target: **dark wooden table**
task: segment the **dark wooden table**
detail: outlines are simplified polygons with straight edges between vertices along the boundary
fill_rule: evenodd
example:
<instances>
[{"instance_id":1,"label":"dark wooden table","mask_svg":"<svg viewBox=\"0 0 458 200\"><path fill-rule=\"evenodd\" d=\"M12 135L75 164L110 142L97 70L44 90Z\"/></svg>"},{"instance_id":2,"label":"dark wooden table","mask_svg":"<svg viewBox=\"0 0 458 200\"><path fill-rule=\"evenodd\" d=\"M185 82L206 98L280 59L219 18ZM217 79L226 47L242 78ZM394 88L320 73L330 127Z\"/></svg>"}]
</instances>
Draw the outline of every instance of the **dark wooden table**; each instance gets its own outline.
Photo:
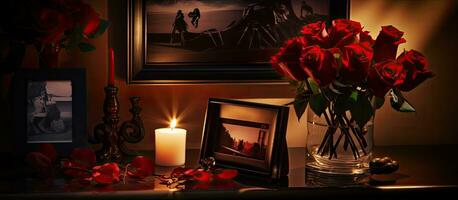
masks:
<instances>
[{"instance_id":1,"label":"dark wooden table","mask_svg":"<svg viewBox=\"0 0 458 200\"><path fill-rule=\"evenodd\" d=\"M305 171L305 148L289 148L289 154L290 170L289 177L279 184L273 184L241 177L235 180L239 186L235 188L199 190L179 190L167 188L152 177L139 181L129 181L112 185L107 187L82 186L63 179L43 180L21 178L10 174L5 174L5 166L1 167L4 174L0 176L0 199L22 199L45 198L68 199L154 199L158 198L175 199L209 199L234 198L240 199L247 198L279 198L283 199L315 197L325 198L344 197L366 197L384 199L402 198L416 196L444 194L456 194L458 190L458 163L457 159L458 145L443 145L439 146L387 146L375 147L374 156L379 157L389 156L400 163L400 168L395 174L373 177L365 177L357 180L346 177L326 176ZM199 150L188 150L186 165L193 168L197 165ZM155 174L168 174L174 168L156 167ZM154 152L144 152L151 157Z\"/></svg>"}]
</instances>

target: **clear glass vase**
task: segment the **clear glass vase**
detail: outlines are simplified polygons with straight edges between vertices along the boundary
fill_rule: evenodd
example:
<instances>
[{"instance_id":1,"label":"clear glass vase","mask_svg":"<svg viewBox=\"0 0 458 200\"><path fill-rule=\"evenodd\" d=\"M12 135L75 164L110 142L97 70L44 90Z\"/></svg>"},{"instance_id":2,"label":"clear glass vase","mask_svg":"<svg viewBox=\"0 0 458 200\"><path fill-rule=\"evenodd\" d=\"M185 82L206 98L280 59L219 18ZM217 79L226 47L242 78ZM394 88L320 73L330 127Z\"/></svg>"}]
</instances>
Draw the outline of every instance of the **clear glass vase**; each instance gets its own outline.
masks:
<instances>
[{"instance_id":1,"label":"clear glass vase","mask_svg":"<svg viewBox=\"0 0 458 200\"><path fill-rule=\"evenodd\" d=\"M371 159L373 146L374 114L370 119L363 127L359 127L352 117L350 111L344 113L336 114L329 106L321 116L316 115L309 106L307 113L307 125L308 133L306 141L307 155L308 157L306 166L308 170L324 173L332 174L351 175L363 175L368 173L369 169L369 163Z\"/></svg>"}]
</instances>

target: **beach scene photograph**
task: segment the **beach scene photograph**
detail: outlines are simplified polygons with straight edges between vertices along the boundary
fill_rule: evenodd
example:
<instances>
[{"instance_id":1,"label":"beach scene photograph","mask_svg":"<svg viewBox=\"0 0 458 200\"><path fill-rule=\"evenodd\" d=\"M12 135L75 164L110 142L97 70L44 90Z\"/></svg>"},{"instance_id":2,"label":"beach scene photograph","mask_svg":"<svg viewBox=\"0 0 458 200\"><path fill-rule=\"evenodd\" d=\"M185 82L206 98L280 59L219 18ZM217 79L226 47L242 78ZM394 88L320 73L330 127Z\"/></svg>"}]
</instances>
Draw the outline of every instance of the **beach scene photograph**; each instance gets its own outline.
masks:
<instances>
[{"instance_id":1,"label":"beach scene photograph","mask_svg":"<svg viewBox=\"0 0 458 200\"><path fill-rule=\"evenodd\" d=\"M147 0L145 5L146 27L146 62L150 64L171 63L209 63L213 64L238 63L266 63L269 59L288 38L295 36L303 25L318 21L325 21L329 19L329 0L234 0L230 1L220 0Z\"/></svg>"}]
</instances>

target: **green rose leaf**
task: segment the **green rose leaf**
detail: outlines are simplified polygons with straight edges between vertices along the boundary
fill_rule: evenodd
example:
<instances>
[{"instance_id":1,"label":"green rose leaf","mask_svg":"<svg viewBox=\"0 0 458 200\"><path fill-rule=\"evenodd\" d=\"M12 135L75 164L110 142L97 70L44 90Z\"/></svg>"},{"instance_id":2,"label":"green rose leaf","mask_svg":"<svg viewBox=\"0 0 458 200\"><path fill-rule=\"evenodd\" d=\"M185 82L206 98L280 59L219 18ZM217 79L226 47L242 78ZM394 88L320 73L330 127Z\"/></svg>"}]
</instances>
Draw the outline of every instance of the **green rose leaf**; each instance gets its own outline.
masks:
<instances>
[{"instance_id":1,"label":"green rose leaf","mask_svg":"<svg viewBox=\"0 0 458 200\"><path fill-rule=\"evenodd\" d=\"M320 89L318 85L312 78L308 78L307 80L309 84L308 84L310 88L309 88L312 92L314 94L318 94L320 93Z\"/></svg>"},{"instance_id":2,"label":"green rose leaf","mask_svg":"<svg viewBox=\"0 0 458 200\"><path fill-rule=\"evenodd\" d=\"M309 102L310 106L310 107L316 115L321 116L325 111L328 105L328 104L327 100L322 96L324 95L318 94L313 94L310 98Z\"/></svg>"},{"instance_id":3,"label":"green rose leaf","mask_svg":"<svg viewBox=\"0 0 458 200\"><path fill-rule=\"evenodd\" d=\"M96 38L103 34L108 27L110 23L106 20L101 19L100 23L97 30L94 34L88 35L88 39L89 38L91 39Z\"/></svg>"},{"instance_id":4,"label":"green rose leaf","mask_svg":"<svg viewBox=\"0 0 458 200\"><path fill-rule=\"evenodd\" d=\"M78 48L81 50L79 51L86 52L92 51L96 49L96 47L89 43L82 42L78 44Z\"/></svg>"},{"instance_id":5,"label":"green rose leaf","mask_svg":"<svg viewBox=\"0 0 458 200\"><path fill-rule=\"evenodd\" d=\"M338 113L343 113L351 108L352 105L356 103L358 96L358 91L355 90L350 93L345 93L341 95L338 95L335 102L335 111Z\"/></svg>"},{"instance_id":6,"label":"green rose leaf","mask_svg":"<svg viewBox=\"0 0 458 200\"><path fill-rule=\"evenodd\" d=\"M69 34L67 43L63 46L67 49L70 49L78 47L83 38L83 27L81 26L79 26L75 28L74 31Z\"/></svg>"},{"instance_id":7,"label":"green rose leaf","mask_svg":"<svg viewBox=\"0 0 458 200\"><path fill-rule=\"evenodd\" d=\"M391 106L396 110L400 112L414 112L416 111L414 107L408 102L399 90L395 89L393 89L391 93L391 99L390 97Z\"/></svg>"},{"instance_id":8,"label":"green rose leaf","mask_svg":"<svg viewBox=\"0 0 458 200\"><path fill-rule=\"evenodd\" d=\"M354 120L356 121L360 128L361 127L362 127L369 121L373 114L373 109L369 100L365 95L359 94L357 98L357 101L350 107L350 111Z\"/></svg>"},{"instance_id":9,"label":"green rose leaf","mask_svg":"<svg viewBox=\"0 0 458 200\"><path fill-rule=\"evenodd\" d=\"M305 112L306 108L307 107L310 96L311 95L306 93L302 93L297 95L294 101L294 107L298 120L300 120L302 116Z\"/></svg>"}]
</instances>

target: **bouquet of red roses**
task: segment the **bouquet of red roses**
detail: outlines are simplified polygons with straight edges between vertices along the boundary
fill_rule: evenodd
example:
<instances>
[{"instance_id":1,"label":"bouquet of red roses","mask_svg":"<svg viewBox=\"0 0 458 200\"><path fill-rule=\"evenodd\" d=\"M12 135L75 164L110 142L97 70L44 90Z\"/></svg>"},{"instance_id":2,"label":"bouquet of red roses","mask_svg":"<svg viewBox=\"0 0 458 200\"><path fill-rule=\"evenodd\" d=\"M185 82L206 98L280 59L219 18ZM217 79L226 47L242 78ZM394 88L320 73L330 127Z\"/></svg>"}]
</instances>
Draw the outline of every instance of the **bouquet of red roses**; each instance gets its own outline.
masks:
<instances>
[{"instance_id":1,"label":"bouquet of red roses","mask_svg":"<svg viewBox=\"0 0 458 200\"><path fill-rule=\"evenodd\" d=\"M287 41L277 54L271 58L272 66L281 74L292 81L290 82L297 87L297 94L294 102L294 106L298 118L301 118L308 104L317 116L325 115L328 125L339 125L348 126L355 122L354 131L361 133L361 129L371 118L375 112L375 108L380 108L384 104L385 95L389 94L392 108L402 112L415 112L414 107L403 97L402 92L410 91L427 79L433 77L433 73L428 68L428 61L422 54L414 50L405 51L396 58L398 45L406 42L401 31L392 26L383 26L381 31L374 41L368 31L364 31L360 23L355 21L344 19L338 19L333 21L331 26L327 28L325 22L318 22L306 25L301 30L301 35ZM352 118L346 120L348 111Z\"/></svg>"}]
</instances>

